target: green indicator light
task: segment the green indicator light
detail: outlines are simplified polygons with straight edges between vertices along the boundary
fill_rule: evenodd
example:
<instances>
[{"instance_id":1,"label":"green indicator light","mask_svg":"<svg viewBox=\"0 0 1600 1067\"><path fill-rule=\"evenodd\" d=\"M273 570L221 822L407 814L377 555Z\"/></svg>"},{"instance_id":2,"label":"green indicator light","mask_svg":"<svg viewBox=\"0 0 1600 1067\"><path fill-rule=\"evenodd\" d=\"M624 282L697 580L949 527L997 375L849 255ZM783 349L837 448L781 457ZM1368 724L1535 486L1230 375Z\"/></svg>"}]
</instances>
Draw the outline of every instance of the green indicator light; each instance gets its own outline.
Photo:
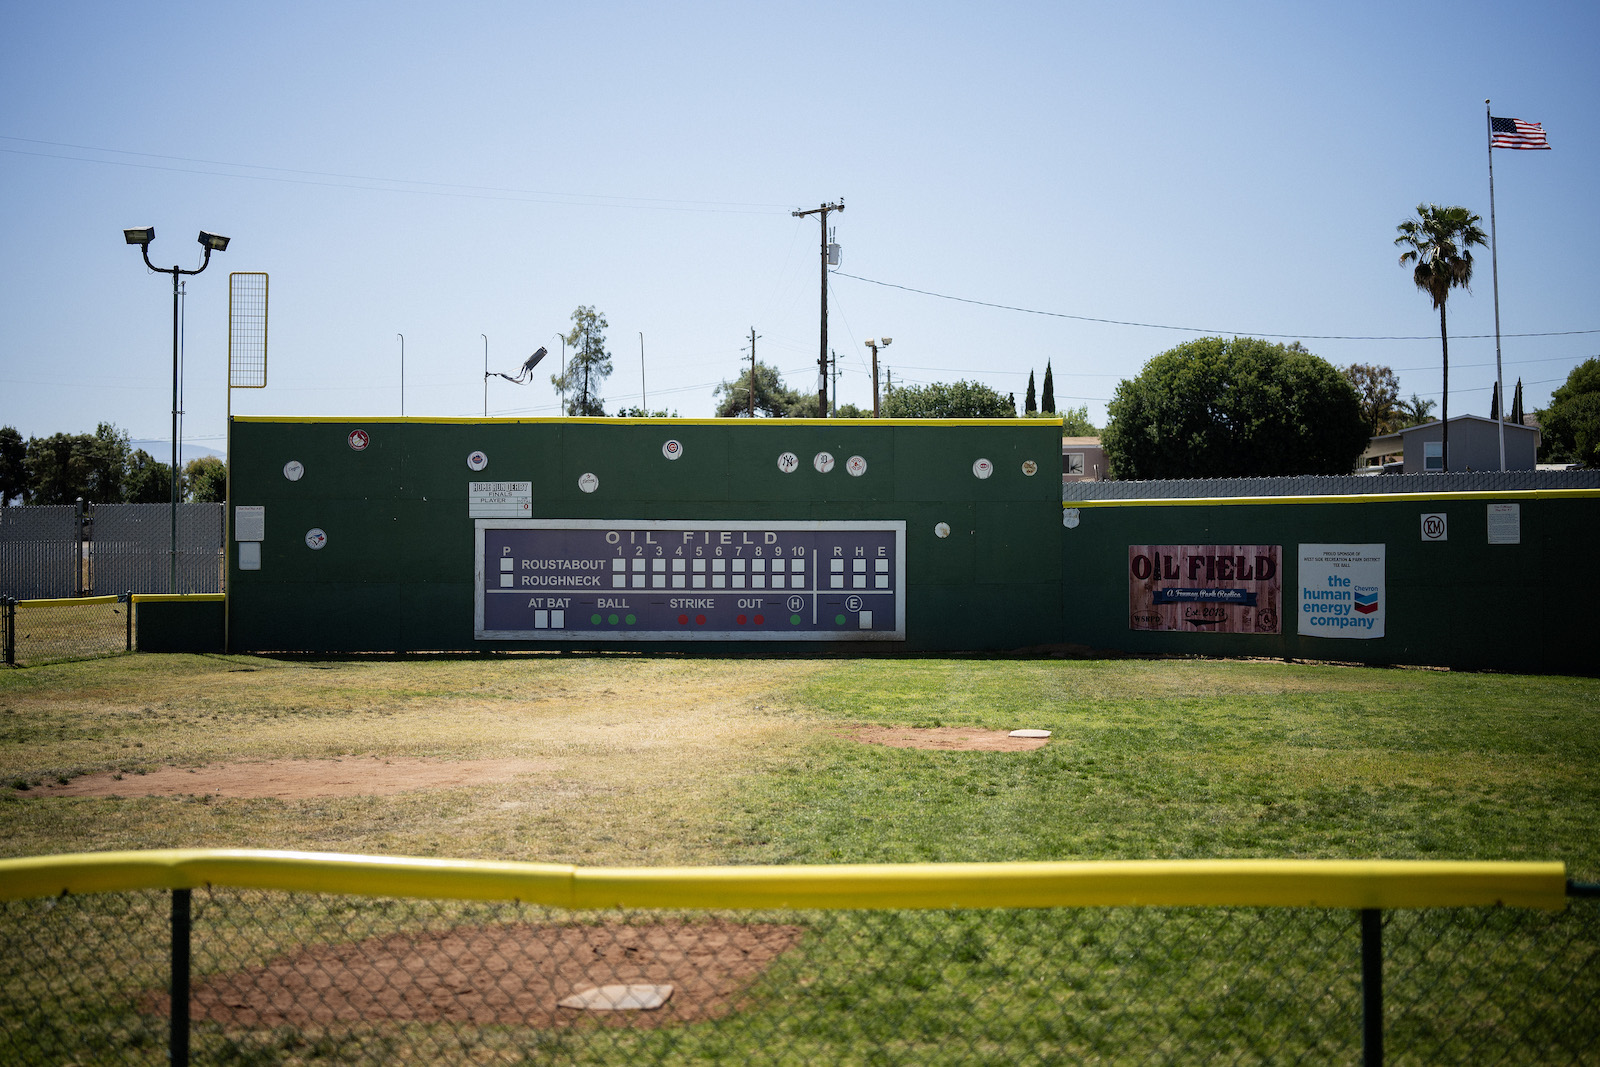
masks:
<instances>
[{"instance_id":1,"label":"green indicator light","mask_svg":"<svg viewBox=\"0 0 1600 1067\"><path fill-rule=\"evenodd\" d=\"M796 614L791 616L790 620L792 625L800 625L802 620L800 615Z\"/></svg>"},{"instance_id":2,"label":"green indicator light","mask_svg":"<svg viewBox=\"0 0 1600 1067\"><path fill-rule=\"evenodd\" d=\"M590 621L592 625L599 625L601 622L601 616L597 613L592 615L591 616Z\"/></svg>"},{"instance_id":3,"label":"green indicator light","mask_svg":"<svg viewBox=\"0 0 1600 1067\"><path fill-rule=\"evenodd\" d=\"M836 625L845 625L846 621L846 615L840 614L835 616L835 621Z\"/></svg>"},{"instance_id":4,"label":"green indicator light","mask_svg":"<svg viewBox=\"0 0 1600 1067\"><path fill-rule=\"evenodd\" d=\"M608 617L608 623L611 625L616 625L619 621L619 616L615 614L610 614Z\"/></svg>"},{"instance_id":5,"label":"green indicator light","mask_svg":"<svg viewBox=\"0 0 1600 1067\"><path fill-rule=\"evenodd\" d=\"M637 621L636 615L632 614L628 614L625 618L625 622L629 625L634 625Z\"/></svg>"}]
</instances>

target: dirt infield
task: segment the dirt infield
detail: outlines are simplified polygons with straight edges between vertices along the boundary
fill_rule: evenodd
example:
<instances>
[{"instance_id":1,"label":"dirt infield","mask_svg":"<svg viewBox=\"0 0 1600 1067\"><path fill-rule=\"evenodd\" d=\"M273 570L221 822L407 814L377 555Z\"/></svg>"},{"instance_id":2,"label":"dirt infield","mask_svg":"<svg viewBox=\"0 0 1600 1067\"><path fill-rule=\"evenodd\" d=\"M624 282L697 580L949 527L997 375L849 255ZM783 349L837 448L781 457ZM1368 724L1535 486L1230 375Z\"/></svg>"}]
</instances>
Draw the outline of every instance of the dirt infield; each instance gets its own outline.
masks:
<instances>
[{"instance_id":1,"label":"dirt infield","mask_svg":"<svg viewBox=\"0 0 1600 1067\"><path fill-rule=\"evenodd\" d=\"M960 751L1025 751L1037 749L1048 743L1048 738L1024 738L1010 736L1009 732L963 727L939 727L925 728L893 727L862 725L836 735L860 742L906 748Z\"/></svg>"},{"instance_id":2,"label":"dirt infield","mask_svg":"<svg viewBox=\"0 0 1600 1067\"><path fill-rule=\"evenodd\" d=\"M482 1025L570 1026L584 1019L603 1025L645 1028L719 1018L738 1008L740 996L779 956L800 942L803 928L789 925L706 922L635 925L524 925L461 928L434 934L404 935L315 947L256 968L209 977L192 989L192 1015L229 1027L264 1028L345 1022L464 1022ZM671 984L672 999L656 1010L597 1012L559 1007L558 1001L584 988L636 983ZM148 1008L165 1012L164 998L152 998Z\"/></svg>"},{"instance_id":3,"label":"dirt infield","mask_svg":"<svg viewBox=\"0 0 1600 1067\"><path fill-rule=\"evenodd\" d=\"M199 796L296 799L321 797L391 795L414 790L478 785L554 770L556 763L516 759L468 760L440 760L413 758L354 757L336 760L290 760L230 763L196 768L160 767L141 774L96 773L75 778L64 784L43 783L20 796L124 797L133 796Z\"/></svg>"},{"instance_id":4,"label":"dirt infield","mask_svg":"<svg viewBox=\"0 0 1600 1067\"><path fill-rule=\"evenodd\" d=\"M329 760L288 760L239 762L192 768L163 767L132 773L105 772L80 776L64 784L44 782L19 797L67 797L206 796L222 798L273 798L289 800L326 797L391 795L416 790L463 787L509 780L524 775L556 773L562 766L556 762L516 759L454 760L390 757L352 757ZM1012 737L1008 732L962 727L915 728L860 725L835 735L863 743L930 750L1020 752L1041 748L1048 739Z\"/></svg>"}]
</instances>

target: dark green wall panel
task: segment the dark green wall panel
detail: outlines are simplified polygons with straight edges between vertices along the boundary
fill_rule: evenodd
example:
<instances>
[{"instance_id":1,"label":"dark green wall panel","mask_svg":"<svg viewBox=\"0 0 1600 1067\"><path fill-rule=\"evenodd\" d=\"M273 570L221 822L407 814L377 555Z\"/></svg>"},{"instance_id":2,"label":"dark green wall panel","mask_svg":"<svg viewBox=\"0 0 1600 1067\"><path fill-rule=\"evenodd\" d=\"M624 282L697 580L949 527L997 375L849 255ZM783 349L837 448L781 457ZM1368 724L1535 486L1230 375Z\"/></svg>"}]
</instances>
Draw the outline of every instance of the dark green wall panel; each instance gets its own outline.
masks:
<instances>
[{"instance_id":1,"label":"dark green wall panel","mask_svg":"<svg viewBox=\"0 0 1600 1067\"><path fill-rule=\"evenodd\" d=\"M1059 586L1044 597L1036 586L1060 574L1059 424L1032 420L951 423L757 420L720 422L587 420L485 421L238 419L232 425L233 503L266 507L266 534L258 571L239 571L237 544L229 545L233 649L327 651L576 647L571 643L474 641L473 522L467 507L469 481L531 481L533 518L732 520L905 520L907 639L897 650L994 649L1055 641L1061 625ZM799 642L729 648L818 652L834 646ZM939 611L918 615L924 585L939 587ZM488 454L488 468L474 474L465 461L475 449ZM312 527L326 531L326 546L313 552L304 541ZM812 458L824 450L835 457L832 472L818 473ZM991 478L975 478L972 464L981 457L995 464ZM291 483L282 473L289 459L304 464L304 476ZM346 441L355 428L368 433L368 447L353 451ZM777 458L788 451L800 460L792 474L780 470ZM599 478L599 491L583 493L578 479L588 472ZM846 472L852 455L867 460L861 477ZM682 446L676 460L662 454L669 438ZM951 537L935 537L939 522L950 523ZM1023 459L1032 460L1035 475L1023 474Z\"/></svg>"}]
</instances>

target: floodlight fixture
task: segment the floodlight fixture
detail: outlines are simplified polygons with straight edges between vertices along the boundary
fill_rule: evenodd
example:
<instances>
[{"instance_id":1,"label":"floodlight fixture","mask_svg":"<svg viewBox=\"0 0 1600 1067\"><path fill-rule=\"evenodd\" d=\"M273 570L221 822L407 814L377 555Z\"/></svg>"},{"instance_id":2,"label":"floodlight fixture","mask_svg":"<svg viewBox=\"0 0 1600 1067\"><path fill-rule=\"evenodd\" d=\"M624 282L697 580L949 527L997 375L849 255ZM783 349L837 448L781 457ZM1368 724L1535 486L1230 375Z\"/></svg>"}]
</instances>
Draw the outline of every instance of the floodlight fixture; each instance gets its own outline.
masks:
<instances>
[{"instance_id":1,"label":"floodlight fixture","mask_svg":"<svg viewBox=\"0 0 1600 1067\"><path fill-rule=\"evenodd\" d=\"M224 251L229 243L229 238L200 230L198 241L204 249L204 259L198 268L184 269L177 265L170 268L156 267L150 260L149 247L155 236L154 227L124 229L126 244L139 246L147 268L153 272L168 274L173 278L173 327L172 332L173 366L172 441L170 484L169 593L179 593L177 559L178 545L177 522L177 506L180 494L179 444L180 356L179 337L180 321L179 306L182 276L199 274L207 268L212 251Z\"/></svg>"},{"instance_id":2,"label":"floodlight fixture","mask_svg":"<svg viewBox=\"0 0 1600 1067\"><path fill-rule=\"evenodd\" d=\"M881 345L885 347L889 346L892 342L892 338L887 336L886 336L881 339Z\"/></svg>"}]
</instances>

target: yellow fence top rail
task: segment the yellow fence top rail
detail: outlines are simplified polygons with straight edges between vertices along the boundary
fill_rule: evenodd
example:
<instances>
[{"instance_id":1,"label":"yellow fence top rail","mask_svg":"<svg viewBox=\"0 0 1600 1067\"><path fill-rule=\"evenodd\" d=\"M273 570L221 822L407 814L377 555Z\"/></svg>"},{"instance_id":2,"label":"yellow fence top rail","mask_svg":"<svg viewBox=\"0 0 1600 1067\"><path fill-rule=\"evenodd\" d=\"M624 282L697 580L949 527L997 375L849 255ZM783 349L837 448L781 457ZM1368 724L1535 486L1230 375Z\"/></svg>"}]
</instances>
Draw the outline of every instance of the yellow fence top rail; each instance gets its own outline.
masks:
<instances>
[{"instance_id":1,"label":"yellow fence top rail","mask_svg":"<svg viewBox=\"0 0 1600 1067\"><path fill-rule=\"evenodd\" d=\"M1523 490L1471 490L1428 492L1424 491L1283 496L1195 497L1063 500L1063 509L1086 509L1132 507L1218 506L1304 504L1350 504L1407 502L1440 503L1486 500L1564 500L1600 498L1600 489L1527 489Z\"/></svg>"},{"instance_id":2,"label":"yellow fence top rail","mask_svg":"<svg viewBox=\"0 0 1600 1067\"><path fill-rule=\"evenodd\" d=\"M1566 905L1566 868L1559 862L1332 860L1179 860L672 868L579 868L568 865L261 850L198 849L87 853L0 860L0 899L152 889L223 887L383 896L520 901L566 908L897 909L1177 906L1307 907L1349 909L1502 906L1560 910Z\"/></svg>"},{"instance_id":3,"label":"yellow fence top rail","mask_svg":"<svg viewBox=\"0 0 1600 1067\"><path fill-rule=\"evenodd\" d=\"M119 602L120 597L116 595L20 600L16 601L18 608L40 608L111 604Z\"/></svg>"},{"instance_id":4,"label":"yellow fence top rail","mask_svg":"<svg viewBox=\"0 0 1600 1067\"><path fill-rule=\"evenodd\" d=\"M220 592L216 593L133 593L133 600L134 604L159 603L183 603L224 602L227 594Z\"/></svg>"}]
</instances>

